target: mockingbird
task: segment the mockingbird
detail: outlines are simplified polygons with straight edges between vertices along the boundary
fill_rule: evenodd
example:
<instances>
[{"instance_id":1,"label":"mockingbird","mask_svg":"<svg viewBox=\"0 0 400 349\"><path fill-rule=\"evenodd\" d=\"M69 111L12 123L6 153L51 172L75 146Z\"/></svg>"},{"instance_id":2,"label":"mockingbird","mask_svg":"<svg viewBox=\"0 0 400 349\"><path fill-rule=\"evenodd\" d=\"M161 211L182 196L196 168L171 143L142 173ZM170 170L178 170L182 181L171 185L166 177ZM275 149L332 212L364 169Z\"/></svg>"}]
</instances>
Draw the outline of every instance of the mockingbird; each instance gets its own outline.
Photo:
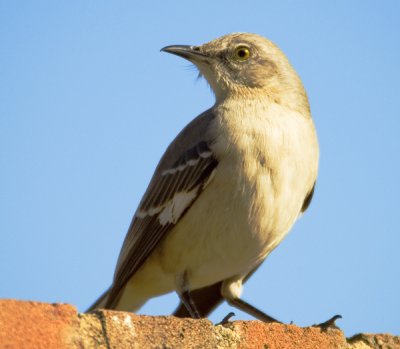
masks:
<instances>
[{"instance_id":1,"label":"mockingbird","mask_svg":"<svg viewBox=\"0 0 400 349\"><path fill-rule=\"evenodd\" d=\"M201 46L176 45L164 47L161 51L175 54L192 62L209 83L216 97L215 105L191 121L172 142L161 159L133 218L120 253L112 285L89 309L104 308L135 311L150 298L174 291L180 296L181 304L175 313L179 316L204 317L223 300L263 321L277 321L241 299L242 285L286 235L297 219L307 208L311 200L317 176L319 151L317 137L311 116L307 96L300 79L280 49L268 40L255 34L235 33L214 40Z\"/></svg>"}]
</instances>

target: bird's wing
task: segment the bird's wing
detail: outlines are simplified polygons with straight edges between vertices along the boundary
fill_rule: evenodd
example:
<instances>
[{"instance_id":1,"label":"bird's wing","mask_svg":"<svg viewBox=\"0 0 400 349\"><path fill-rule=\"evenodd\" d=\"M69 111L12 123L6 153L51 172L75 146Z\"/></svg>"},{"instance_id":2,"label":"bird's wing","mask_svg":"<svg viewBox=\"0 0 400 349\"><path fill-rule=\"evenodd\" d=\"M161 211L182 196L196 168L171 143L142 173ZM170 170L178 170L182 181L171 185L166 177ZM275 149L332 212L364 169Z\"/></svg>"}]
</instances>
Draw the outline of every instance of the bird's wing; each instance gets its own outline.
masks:
<instances>
[{"instance_id":1,"label":"bird's wing","mask_svg":"<svg viewBox=\"0 0 400 349\"><path fill-rule=\"evenodd\" d=\"M191 122L177 137L168 148L161 160L146 192L134 216L122 247L110 292L105 307L112 308L116 305L122 289L128 281L143 264L158 244L179 221L198 197L211 179L218 162L209 146L211 140L207 136L208 127L213 118L212 111L207 111Z\"/></svg>"}]
</instances>

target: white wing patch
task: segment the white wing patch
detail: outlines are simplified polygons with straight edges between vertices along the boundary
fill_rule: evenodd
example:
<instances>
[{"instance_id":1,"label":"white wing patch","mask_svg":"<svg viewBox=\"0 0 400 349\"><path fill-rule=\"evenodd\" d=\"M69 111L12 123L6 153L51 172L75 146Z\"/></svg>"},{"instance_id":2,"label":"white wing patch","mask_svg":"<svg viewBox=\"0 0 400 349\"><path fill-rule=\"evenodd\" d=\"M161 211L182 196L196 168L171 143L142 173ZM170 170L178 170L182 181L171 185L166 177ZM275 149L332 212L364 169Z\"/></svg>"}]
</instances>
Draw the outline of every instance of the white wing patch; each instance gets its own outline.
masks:
<instances>
[{"instance_id":1,"label":"white wing patch","mask_svg":"<svg viewBox=\"0 0 400 349\"><path fill-rule=\"evenodd\" d=\"M204 151L198 154L199 158L192 159L174 168L168 169L162 172L162 176L174 174L178 172L180 172L191 166L195 166L199 163L200 159L204 159L208 158L212 156L212 152L210 151Z\"/></svg>"},{"instance_id":2,"label":"white wing patch","mask_svg":"<svg viewBox=\"0 0 400 349\"><path fill-rule=\"evenodd\" d=\"M180 172L184 170L188 167L197 165L199 161L199 159L194 159L190 160L186 163L177 167L166 170L162 173L162 176L173 174Z\"/></svg>"},{"instance_id":3,"label":"white wing patch","mask_svg":"<svg viewBox=\"0 0 400 349\"><path fill-rule=\"evenodd\" d=\"M159 222L163 226L169 223L175 224L179 219L184 211L189 207L192 202L196 197L198 188L194 188L191 192L184 192L176 193L172 199L166 204L164 208L158 216Z\"/></svg>"},{"instance_id":4,"label":"white wing patch","mask_svg":"<svg viewBox=\"0 0 400 349\"><path fill-rule=\"evenodd\" d=\"M138 210L136 213L136 217L140 219L150 216L158 215L158 219L161 225L164 225L168 223L172 223L174 224L178 221L182 214L189 206L196 197L197 197L198 193L199 185L188 192L179 192L175 194L173 198L168 201L167 203L156 207L152 207L147 210ZM205 183L200 186L203 190L210 183L213 178L215 174L215 168L209 176Z\"/></svg>"},{"instance_id":5,"label":"white wing patch","mask_svg":"<svg viewBox=\"0 0 400 349\"><path fill-rule=\"evenodd\" d=\"M147 216L152 216L159 213L163 208L163 206L160 206L156 207L152 207L148 210L147 211L139 210L136 213L136 217L143 219L144 218Z\"/></svg>"}]
</instances>

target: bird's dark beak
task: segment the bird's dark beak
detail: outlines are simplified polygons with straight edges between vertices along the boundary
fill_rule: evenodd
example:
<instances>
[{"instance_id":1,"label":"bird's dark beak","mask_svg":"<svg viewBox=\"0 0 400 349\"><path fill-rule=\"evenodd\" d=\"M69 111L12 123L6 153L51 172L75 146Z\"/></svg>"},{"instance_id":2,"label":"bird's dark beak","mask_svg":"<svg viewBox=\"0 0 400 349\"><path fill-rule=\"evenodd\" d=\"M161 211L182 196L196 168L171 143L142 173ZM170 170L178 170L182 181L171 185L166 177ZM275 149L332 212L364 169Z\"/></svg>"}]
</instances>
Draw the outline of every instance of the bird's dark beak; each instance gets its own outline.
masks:
<instances>
[{"instance_id":1,"label":"bird's dark beak","mask_svg":"<svg viewBox=\"0 0 400 349\"><path fill-rule=\"evenodd\" d=\"M172 46L167 46L161 49L161 51L173 54L184 58L190 61L198 61L207 57L204 53L202 53L199 46L177 45L170 45Z\"/></svg>"}]
</instances>

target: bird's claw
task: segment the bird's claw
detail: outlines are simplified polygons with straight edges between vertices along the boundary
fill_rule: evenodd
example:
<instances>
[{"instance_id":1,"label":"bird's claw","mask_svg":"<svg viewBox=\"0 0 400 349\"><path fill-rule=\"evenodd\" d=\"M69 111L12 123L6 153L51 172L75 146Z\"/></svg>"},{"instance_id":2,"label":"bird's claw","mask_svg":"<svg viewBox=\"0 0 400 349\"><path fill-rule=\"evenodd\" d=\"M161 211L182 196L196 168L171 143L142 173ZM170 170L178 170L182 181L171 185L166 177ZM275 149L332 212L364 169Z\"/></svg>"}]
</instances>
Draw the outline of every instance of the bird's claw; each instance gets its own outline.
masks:
<instances>
[{"instance_id":1,"label":"bird's claw","mask_svg":"<svg viewBox=\"0 0 400 349\"><path fill-rule=\"evenodd\" d=\"M340 315L336 315L324 322L319 324L312 325L312 327L317 327L321 328L321 330L325 331L329 329L338 329L340 328L336 325L335 321L342 318L342 316Z\"/></svg>"},{"instance_id":2,"label":"bird's claw","mask_svg":"<svg viewBox=\"0 0 400 349\"><path fill-rule=\"evenodd\" d=\"M224 325L228 323L231 318L235 316L235 313L234 312L230 312L216 325Z\"/></svg>"}]
</instances>

